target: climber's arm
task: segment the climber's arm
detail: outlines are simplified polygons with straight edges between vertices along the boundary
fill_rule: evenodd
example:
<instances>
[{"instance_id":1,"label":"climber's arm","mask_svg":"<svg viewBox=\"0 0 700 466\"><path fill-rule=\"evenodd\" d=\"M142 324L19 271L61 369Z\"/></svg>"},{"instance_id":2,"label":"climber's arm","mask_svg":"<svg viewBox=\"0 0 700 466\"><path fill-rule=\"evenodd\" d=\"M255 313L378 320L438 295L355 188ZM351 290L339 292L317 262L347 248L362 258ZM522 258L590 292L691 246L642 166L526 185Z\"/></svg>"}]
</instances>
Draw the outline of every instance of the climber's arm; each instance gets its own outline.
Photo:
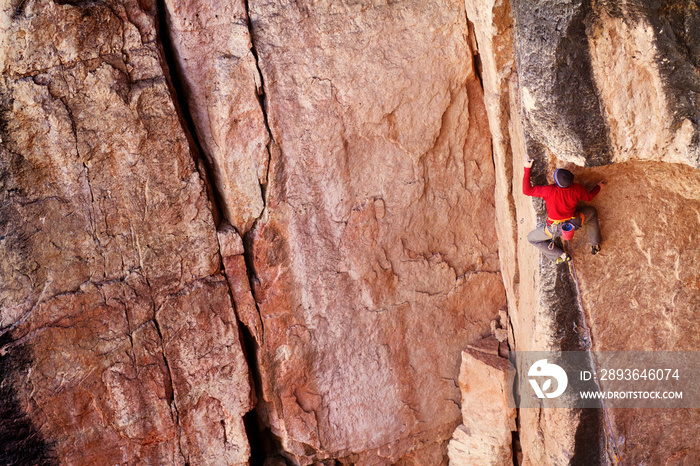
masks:
<instances>
[{"instance_id":1,"label":"climber's arm","mask_svg":"<svg viewBox=\"0 0 700 466\"><path fill-rule=\"evenodd\" d=\"M591 190L589 192L586 188L582 187L581 191L580 189L581 195L581 200L586 201L591 201L601 190L605 185L605 183L601 181Z\"/></svg>"},{"instance_id":2,"label":"climber's arm","mask_svg":"<svg viewBox=\"0 0 700 466\"><path fill-rule=\"evenodd\" d=\"M533 160L532 162L531 160L525 163L523 182L523 194L528 196L543 197L546 186L532 186L530 179L530 173Z\"/></svg>"}]
</instances>

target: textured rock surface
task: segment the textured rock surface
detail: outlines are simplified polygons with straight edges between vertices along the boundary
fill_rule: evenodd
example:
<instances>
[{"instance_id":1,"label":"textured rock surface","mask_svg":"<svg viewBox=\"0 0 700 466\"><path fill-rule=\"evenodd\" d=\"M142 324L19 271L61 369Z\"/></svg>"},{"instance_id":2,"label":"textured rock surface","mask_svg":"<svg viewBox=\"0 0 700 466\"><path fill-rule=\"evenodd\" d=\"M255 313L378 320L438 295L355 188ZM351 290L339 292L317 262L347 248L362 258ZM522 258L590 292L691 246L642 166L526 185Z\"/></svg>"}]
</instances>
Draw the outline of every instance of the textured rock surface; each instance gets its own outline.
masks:
<instances>
[{"instance_id":1,"label":"textured rock surface","mask_svg":"<svg viewBox=\"0 0 700 466\"><path fill-rule=\"evenodd\" d=\"M242 234L248 231L263 210L262 187L266 182L269 154L267 148L269 137L258 95L262 90L255 59L252 53L245 1L222 2L206 0L166 0L167 21L180 75L187 95L188 105L202 149L208 161L224 215L233 226Z\"/></svg>"},{"instance_id":2,"label":"textured rock surface","mask_svg":"<svg viewBox=\"0 0 700 466\"><path fill-rule=\"evenodd\" d=\"M696 351L700 345L700 325L695 317L700 305L700 278L696 265L700 259L698 224L700 217L700 172L684 165L674 164L629 162L582 172L579 177L590 182L604 177L611 183L596 204L603 219L604 250L596 257L581 253L576 256L584 304L595 350L611 351L653 350ZM653 420L641 421L647 417L647 409L612 410L622 458L631 464L691 464L700 458L700 449L689 432L695 432L700 421L698 410L655 410ZM575 238L574 248L586 251L582 238Z\"/></svg>"},{"instance_id":3,"label":"textured rock surface","mask_svg":"<svg viewBox=\"0 0 700 466\"><path fill-rule=\"evenodd\" d=\"M265 84L268 118L275 146L272 152L265 214L249 236L255 270L254 291L265 331L258 358L262 377L263 416L288 453L301 463L346 455L354 462L397 462L405 453L446 442L459 421L458 358L465 343L477 339L505 301L495 246L493 195L494 178L489 136L480 85L471 61L463 2L437 4L415 1L379 5L271 1L250 3L252 34Z\"/></svg>"},{"instance_id":4,"label":"textured rock surface","mask_svg":"<svg viewBox=\"0 0 700 466\"><path fill-rule=\"evenodd\" d=\"M244 336L258 391L258 415L278 453L299 464L337 460L344 464L440 464L447 461L446 446L453 432L452 461L473 464L479 449L491 461L508 462L513 413L503 405L503 361L496 356L505 350L582 349L585 341L571 330L587 317L595 350L692 350L698 348L698 263L700 74L700 10L696 1L513 1L476 1L406 2L263 0L161 2L168 28L159 28L155 3L147 0L92 2L4 1L0 16L0 187L0 438L2 463L246 464L250 453L242 418L255 402L240 339ZM554 167L567 165L585 185L605 178L609 185L596 200L605 240L600 256L590 257L580 235L572 242L584 300L579 309L568 268L543 262L524 237L544 215L543 204L521 195L522 159L536 157L535 179L542 184ZM520 465L606 463L601 412L597 410L542 410L519 412ZM625 464L696 464L699 457L695 411L657 410L651 423L638 409L610 413ZM460 350L489 334L489 324L507 304L509 315L490 329L503 343L466 351L461 401L457 378ZM159 40L168 41L187 105L179 118ZM199 146L213 180L207 181L193 146ZM190 116L197 142L182 130ZM209 189L227 221L219 222Z\"/></svg>"},{"instance_id":5,"label":"textured rock surface","mask_svg":"<svg viewBox=\"0 0 700 466\"><path fill-rule=\"evenodd\" d=\"M258 310L252 294L244 256L245 251L241 237L230 224L221 224L217 232L224 269L233 297L237 315L239 320L251 334L255 341L263 341L263 328Z\"/></svg>"},{"instance_id":6,"label":"textured rock surface","mask_svg":"<svg viewBox=\"0 0 700 466\"><path fill-rule=\"evenodd\" d=\"M462 396L461 406L463 423L455 431L448 447L450 465L474 465L478 464L513 465L512 432L516 430L516 409L509 407L508 396L508 360L498 356L499 341L491 337L474 347L462 352L462 362L460 370L459 383Z\"/></svg>"},{"instance_id":7,"label":"textured rock surface","mask_svg":"<svg viewBox=\"0 0 700 466\"><path fill-rule=\"evenodd\" d=\"M526 1L513 1L514 39L522 99L524 126L529 152L535 150L532 146L544 146L563 159L580 164L602 165L610 161L611 153L606 124L592 73L591 59L586 37L585 21L591 14L591 2L576 0L554 0Z\"/></svg>"},{"instance_id":8,"label":"textured rock surface","mask_svg":"<svg viewBox=\"0 0 700 466\"><path fill-rule=\"evenodd\" d=\"M595 9L596 17L589 28L589 45L596 85L600 91L612 145L614 161L623 161L631 158L681 163L700 168L700 135L697 124L700 113L700 75L697 68L700 63L700 11L694 2L640 2L635 8L604 5Z\"/></svg>"},{"instance_id":9,"label":"textured rock surface","mask_svg":"<svg viewBox=\"0 0 700 466\"><path fill-rule=\"evenodd\" d=\"M250 453L241 416L250 409L250 388L228 286L221 273L216 231L204 184L197 170L167 85L155 32L155 11L136 2L64 5L41 1L2 7L2 109L0 263L0 319L3 329L2 365L11 369L3 374L3 420L1 437L7 440L20 425L34 432L2 449L6 457L25 464L43 456L74 464L147 463L173 464L217 462L245 463Z\"/></svg>"},{"instance_id":10,"label":"textured rock surface","mask_svg":"<svg viewBox=\"0 0 700 466\"><path fill-rule=\"evenodd\" d=\"M496 182L495 193L496 229L499 240L499 252L500 266L506 290L508 294L511 314L515 314L518 259L516 248L517 227L511 180L513 175L513 151L510 134L511 118L511 108L517 97L517 88L511 90L511 78L514 72L513 29L513 20L509 1L499 1L468 0L465 2L468 19L473 25L479 48L485 104L492 138ZM520 109L516 108L516 117Z\"/></svg>"},{"instance_id":11,"label":"textured rock surface","mask_svg":"<svg viewBox=\"0 0 700 466\"><path fill-rule=\"evenodd\" d=\"M688 264L699 254L694 228L697 224L697 170L697 156L698 68L696 40L698 7L694 2L630 2L620 5L607 2L514 2L515 46L524 118L521 131L515 117L512 134L514 203L518 220L518 270L511 295L508 274L504 273L517 349L578 348L583 342L570 328L580 326L581 312L575 302L574 285L566 268L543 263L525 238L536 217L544 214L542 203L523 197L519 191L524 153L539 160L535 166L538 184L547 183L546 174L563 165L571 169L589 187L604 178L610 185L592 202L600 211L605 253L592 258L581 234L572 244L583 293L583 310L590 326L594 349L623 350L697 349L697 326L690 317L698 302L696 275ZM677 461L693 462L698 448L678 433L680 429L695 429L695 413L678 410L659 411L653 422L644 422L641 410L612 411L614 429L625 464L660 464ZM606 461L604 447L593 439L602 436L600 413L589 409L555 419L552 412L535 413L520 411L521 437L526 464L544 464L567 458L573 465L583 461L591 445L598 445L597 461ZM589 170L577 169L572 163L589 166L636 160L681 162L685 165L629 162Z\"/></svg>"},{"instance_id":12,"label":"textured rock surface","mask_svg":"<svg viewBox=\"0 0 700 466\"><path fill-rule=\"evenodd\" d=\"M514 1L515 35L526 130L529 150L538 150L530 146L543 146L563 160L578 164L592 166L631 159L677 162L700 168L700 130L697 123L700 116L700 76L697 71L700 60L700 10L694 1L656 1L638 0L620 5L604 1L535 1Z\"/></svg>"}]
</instances>

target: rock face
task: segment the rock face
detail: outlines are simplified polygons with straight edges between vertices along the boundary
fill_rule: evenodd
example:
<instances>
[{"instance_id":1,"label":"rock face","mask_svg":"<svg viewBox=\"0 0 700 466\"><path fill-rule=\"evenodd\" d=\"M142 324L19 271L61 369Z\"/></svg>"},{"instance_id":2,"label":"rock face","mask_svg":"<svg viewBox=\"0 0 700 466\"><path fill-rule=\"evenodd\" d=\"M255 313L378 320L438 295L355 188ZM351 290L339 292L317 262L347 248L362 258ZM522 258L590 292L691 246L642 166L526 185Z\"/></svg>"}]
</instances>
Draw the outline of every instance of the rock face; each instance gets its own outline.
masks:
<instances>
[{"instance_id":1,"label":"rock face","mask_svg":"<svg viewBox=\"0 0 700 466\"><path fill-rule=\"evenodd\" d=\"M700 114L700 75L697 70L700 65L700 12L696 2L660 2L640 1L624 7L615 7L605 2L595 3L590 25L587 31L592 70L607 124L613 160L617 162L633 159L683 163L700 169L700 132L698 125Z\"/></svg>"},{"instance_id":2,"label":"rock face","mask_svg":"<svg viewBox=\"0 0 700 466\"><path fill-rule=\"evenodd\" d=\"M448 447L452 464L512 464L514 437L523 449L518 465L610 463L609 440L616 438L624 464L697 464L697 412L659 409L649 422L640 410L613 411L608 432L600 410L521 410L517 415L507 406L504 350L584 350L589 340L596 350L695 350L700 342L694 312L700 306L698 220L700 216L700 11L697 1L505 0L426 1L154 0L4 1L0 14L0 460L8 464L257 464L275 454L294 464L446 464ZM582 296L580 306L569 266L545 263L525 237L546 215L542 202L521 195L522 160L535 157L534 179L542 185L555 167L568 167L585 186L605 178L609 185L592 203L599 211L604 240L602 253L591 257L581 233L571 243ZM575 332L587 319L589 339ZM251 457L250 443L268 448Z\"/></svg>"},{"instance_id":3,"label":"rock face","mask_svg":"<svg viewBox=\"0 0 700 466\"><path fill-rule=\"evenodd\" d=\"M251 408L249 378L228 285L223 276L211 207L171 97L156 36L154 9L131 2L60 4L38 1L3 7L2 80L1 215L0 317L3 343L2 417L3 463L28 464L40 459L74 464L147 463L171 464L246 463L250 452L241 416Z\"/></svg>"},{"instance_id":4,"label":"rock face","mask_svg":"<svg viewBox=\"0 0 700 466\"><path fill-rule=\"evenodd\" d=\"M509 407L508 372L508 360L499 355L499 343L495 338L490 337L465 350L462 354L459 382L462 395L462 414L463 424L456 429L448 447L451 466L484 464L501 465L514 465L512 448L513 442L513 433L516 429L516 408Z\"/></svg>"},{"instance_id":5,"label":"rock face","mask_svg":"<svg viewBox=\"0 0 700 466\"><path fill-rule=\"evenodd\" d=\"M495 224L499 242L499 252L500 266L505 287L510 298L508 302L510 312L515 315L516 272L518 265L516 246L517 223L511 182L513 175L513 151L518 149L517 141L520 133L514 135L515 141L511 144L511 109L515 104L517 91L511 90L514 75L513 22L510 3L506 1L467 0L465 3L468 19L473 25L478 45L477 53L481 64L485 103L491 132L496 181L495 204ZM520 109L516 107L516 116Z\"/></svg>"},{"instance_id":6,"label":"rock face","mask_svg":"<svg viewBox=\"0 0 700 466\"><path fill-rule=\"evenodd\" d=\"M489 136L481 88L466 39L467 26L462 3L430 4L420 1L376 5L271 1L249 3L252 33L265 85L267 115L274 143L270 165L265 213L247 239L253 255L255 293L265 333L258 352L262 383L261 414L293 461L301 463L345 457L347 462L394 463L409 452L445 443L459 422L458 356L465 343L477 339L505 302L495 245L493 198L494 177Z\"/></svg>"},{"instance_id":7,"label":"rock face","mask_svg":"<svg viewBox=\"0 0 700 466\"><path fill-rule=\"evenodd\" d=\"M458 357L465 344L488 333L489 322L505 304L493 225L494 173L482 90L472 58L463 3L360 5L236 2L224 6L206 2L165 2L166 36L186 103L180 118L158 34L155 4L133 1L96 3L35 1L3 9L2 64L2 311L4 419L3 435L14 448L8 459L88 463L241 464L250 454L242 418L254 403L237 324L243 322L257 366L260 418L278 438L286 456L297 464L345 457L345 462L445 462L446 442L459 421ZM190 116L212 182L210 187L184 123ZM217 209L206 195L210 188L226 222L219 224ZM266 116L259 102L263 76ZM256 49L252 51L247 6ZM253 275L253 301L247 272Z\"/></svg>"},{"instance_id":8,"label":"rock face","mask_svg":"<svg viewBox=\"0 0 700 466\"><path fill-rule=\"evenodd\" d=\"M585 340L570 330L587 318L594 350L697 349L697 327L688 316L697 305L698 294L690 262L698 253L694 232L687 225L697 223L697 94L698 64L696 43L698 8L693 2L629 2L614 6L608 2L513 2L514 42L517 72L510 81L510 136L512 157L498 173L512 172L512 180L496 179L512 186L511 205L498 205L508 199L497 197L497 211L515 211L518 226L514 245L512 234L499 228L499 250L517 252L517 266L502 264L515 343L517 350L585 348ZM605 433L600 411L564 412L522 410L519 415L524 464L550 464L566 458L572 464L595 464L609 461L603 437L615 435L625 464L663 464L678 461L692 462L699 452L676 429L697 425L693 414L678 410L661 411L653 422L643 423L641 410L612 411L613 432ZM524 154L535 158L535 182L543 185L555 167L571 168L579 181L590 187L603 178L610 184L592 203L599 210L604 240L602 254L590 257L584 235L579 234L571 245L583 295L583 308L578 307L573 279L567 267L545 263L524 237L545 214L542 203L523 197L520 190ZM494 69L484 66L485 84L492 81L488 73L498 76ZM578 166L603 166L589 170ZM658 445L651 451L642 445Z\"/></svg>"},{"instance_id":9,"label":"rock face","mask_svg":"<svg viewBox=\"0 0 700 466\"><path fill-rule=\"evenodd\" d=\"M269 135L258 96L262 91L260 77L252 51L245 2L241 0L229 2L216 2L205 0L166 0L168 28L189 108L203 152L209 163L223 214L240 234L245 234L263 210L262 186L267 182L268 149Z\"/></svg>"},{"instance_id":10,"label":"rock face","mask_svg":"<svg viewBox=\"0 0 700 466\"><path fill-rule=\"evenodd\" d=\"M595 165L601 165L610 162L610 146L603 113L592 76L590 52L586 46L585 20L591 9L590 1L545 1L513 1L513 13L515 21L514 37L524 116L525 131L528 136L528 151L536 150L530 146L536 143L546 147L563 159L582 164L586 160Z\"/></svg>"},{"instance_id":11,"label":"rock face","mask_svg":"<svg viewBox=\"0 0 700 466\"><path fill-rule=\"evenodd\" d=\"M603 220L604 249L601 253L601 260L588 254L581 238L576 238L572 246L580 251L577 263L584 305L591 331L594 349L604 351L696 351L700 343L700 326L694 316L700 307L700 289L696 264L700 257L698 242L697 221L700 210L700 172L684 165L653 162L628 162L581 172L580 178L586 182L604 178L612 182L595 203ZM639 422L647 415L648 409L612 410L614 426L624 462L632 464L691 464L700 458L700 448L687 434L696 430L700 417L696 410L655 410L653 421Z\"/></svg>"},{"instance_id":12,"label":"rock face","mask_svg":"<svg viewBox=\"0 0 700 466\"><path fill-rule=\"evenodd\" d=\"M594 166L631 159L658 160L686 164L700 169L698 118L699 114L700 80L697 69L700 62L700 27L700 13L695 2L653 1L639 0L619 5L603 1L544 1L514 1L516 52L529 152L545 148L562 160L582 165Z\"/></svg>"}]
</instances>

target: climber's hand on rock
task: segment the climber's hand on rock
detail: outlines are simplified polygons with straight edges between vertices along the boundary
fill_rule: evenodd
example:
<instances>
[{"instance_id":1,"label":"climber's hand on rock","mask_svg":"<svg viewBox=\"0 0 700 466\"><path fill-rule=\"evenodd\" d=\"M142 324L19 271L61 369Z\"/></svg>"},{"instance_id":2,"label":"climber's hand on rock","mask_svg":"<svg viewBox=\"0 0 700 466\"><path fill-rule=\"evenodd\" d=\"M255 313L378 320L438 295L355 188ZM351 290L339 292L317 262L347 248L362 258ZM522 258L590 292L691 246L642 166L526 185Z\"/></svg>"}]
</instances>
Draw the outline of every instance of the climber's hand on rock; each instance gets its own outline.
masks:
<instances>
[{"instance_id":1,"label":"climber's hand on rock","mask_svg":"<svg viewBox=\"0 0 700 466\"><path fill-rule=\"evenodd\" d=\"M598 182L597 186L599 186L601 190L606 187L607 183L603 181L599 181L601 182Z\"/></svg>"},{"instance_id":2,"label":"climber's hand on rock","mask_svg":"<svg viewBox=\"0 0 700 466\"><path fill-rule=\"evenodd\" d=\"M527 168L531 168L534 162L534 159L529 159L529 158L525 160L524 165Z\"/></svg>"}]
</instances>

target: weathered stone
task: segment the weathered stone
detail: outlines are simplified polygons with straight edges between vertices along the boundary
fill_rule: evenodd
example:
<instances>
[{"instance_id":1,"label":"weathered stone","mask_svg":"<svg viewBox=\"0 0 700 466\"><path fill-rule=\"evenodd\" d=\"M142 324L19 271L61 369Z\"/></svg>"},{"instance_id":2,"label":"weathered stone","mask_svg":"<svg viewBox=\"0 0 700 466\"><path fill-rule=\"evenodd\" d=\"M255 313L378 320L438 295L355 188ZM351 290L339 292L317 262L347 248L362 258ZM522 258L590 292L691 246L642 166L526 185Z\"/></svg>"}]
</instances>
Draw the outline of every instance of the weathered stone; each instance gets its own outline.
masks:
<instances>
[{"instance_id":1,"label":"weathered stone","mask_svg":"<svg viewBox=\"0 0 700 466\"><path fill-rule=\"evenodd\" d=\"M640 0L620 5L605 1L514 1L516 49L529 151L537 151L541 145L561 159L581 165L593 166L632 159L680 162L700 169L700 129L696 126L700 113L700 77L697 72L700 50L694 44L698 42L699 9L694 2L655 2Z\"/></svg>"},{"instance_id":2,"label":"weathered stone","mask_svg":"<svg viewBox=\"0 0 700 466\"><path fill-rule=\"evenodd\" d=\"M168 87L155 30L155 12L148 2L84 2L60 4L47 1L26 1L1 10L2 118L0 232L0 321L3 337L3 366L13 368L1 384L12 401L5 405L33 429L46 452L27 457L43 447L14 444L17 451L3 453L27 465L44 456L70 464L223 462L245 464L250 454L241 418L250 408L250 386L227 284L222 276L215 227L203 180L197 170ZM3 424L2 439L13 424Z\"/></svg>"},{"instance_id":3,"label":"weathered stone","mask_svg":"<svg viewBox=\"0 0 700 466\"><path fill-rule=\"evenodd\" d=\"M184 84L190 112L204 153L209 163L225 217L242 234L246 233L261 213L264 205L261 188L267 181L268 149L269 135L258 96L262 92L260 78L251 48L245 0L221 3L207 0L165 0L169 33L177 60L178 70Z\"/></svg>"},{"instance_id":4,"label":"weathered stone","mask_svg":"<svg viewBox=\"0 0 700 466\"><path fill-rule=\"evenodd\" d=\"M700 171L677 164L629 162L578 172L579 179L590 183L604 177L610 183L596 201L603 228L603 248L597 256L590 255L584 242L585 235L576 235L573 242L574 251L579 251L574 257L581 286L583 301L595 351L696 351L700 343L700 330L695 315L700 306L700 284L696 265L700 259L700 248L697 241L700 210ZM688 462L700 455L700 449L687 432L693 432L700 418L696 410L654 410L653 420L645 421L647 409L612 410L614 427L625 463L672 464L670 458L682 450ZM655 445L653 450L646 447L651 444Z\"/></svg>"},{"instance_id":5,"label":"weathered stone","mask_svg":"<svg viewBox=\"0 0 700 466\"><path fill-rule=\"evenodd\" d=\"M171 372L174 395L173 403L183 432L180 445L183 455L189 464L248 464L250 452L242 416L253 407L246 360L243 355L238 333L238 327L227 284L223 277L217 276L196 282L166 301L155 314L163 340L163 353Z\"/></svg>"},{"instance_id":6,"label":"weathered stone","mask_svg":"<svg viewBox=\"0 0 700 466\"><path fill-rule=\"evenodd\" d=\"M591 2L576 0L514 0L512 4L514 20L514 43L522 101L525 133L528 151L532 156L536 146L544 146L562 159L582 165L601 165L610 162L611 153L606 124L593 77L590 52L587 47L586 22L591 14Z\"/></svg>"},{"instance_id":7,"label":"weathered stone","mask_svg":"<svg viewBox=\"0 0 700 466\"><path fill-rule=\"evenodd\" d=\"M514 313L517 308L516 290L518 283L517 227L513 187L513 151L518 149L516 143L511 144L511 107L515 108L515 118L519 119L519 107L512 107L517 99L517 87L511 88L511 76L514 76L513 21L509 1L489 1L465 0L468 21L473 22L479 48L479 57L482 64L482 78L484 89L484 98L492 139L496 182L495 193L495 223L499 244L500 268L508 296L509 312ZM506 329L507 316L501 316L501 326ZM516 142L519 135L515 134Z\"/></svg>"},{"instance_id":8,"label":"weathered stone","mask_svg":"<svg viewBox=\"0 0 700 466\"><path fill-rule=\"evenodd\" d=\"M697 124L700 114L700 76L698 72L700 53L696 45L700 40L700 30L692 25L700 25L700 10L686 2L659 2L652 7L652 2L642 1L634 8L620 6L614 7L602 1L595 10L595 18L588 29L589 45L595 82L601 96L613 149L614 161L619 162L631 159L653 160L687 164L700 169L700 134Z\"/></svg>"},{"instance_id":9,"label":"weathered stone","mask_svg":"<svg viewBox=\"0 0 700 466\"><path fill-rule=\"evenodd\" d=\"M507 330L503 329L496 329L494 333L494 337L500 342L502 342L506 341L508 337L508 333Z\"/></svg>"},{"instance_id":10,"label":"weathered stone","mask_svg":"<svg viewBox=\"0 0 700 466\"><path fill-rule=\"evenodd\" d=\"M512 434L516 429L516 410L509 405L508 360L503 358L474 349L468 349L462 353L462 362L460 370L459 383L462 396L461 408L463 423L455 431L448 447L451 466L479 464L513 465Z\"/></svg>"},{"instance_id":11,"label":"weathered stone","mask_svg":"<svg viewBox=\"0 0 700 466\"><path fill-rule=\"evenodd\" d=\"M274 139L265 212L247 239L253 255L255 295L262 318L265 338L258 355L262 380L262 416L294 461L304 463L357 453L360 462L396 462L414 450L435 451L430 445L443 446L458 423L457 357L465 344L488 332L488 323L505 303L496 254L493 221L493 166L481 88L466 40L467 27L463 2L437 4L415 1L377 5L322 2L253 1L249 3L253 38L265 84L267 116Z\"/></svg>"},{"instance_id":12,"label":"weathered stone","mask_svg":"<svg viewBox=\"0 0 700 466\"><path fill-rule=\"evenodd\" d=\"M680 162L697 168L697 48L690 45L698 12L693 2L540 2L514 2L516 55L524 110L524 128L520 128L516 109L512 112L512 130L514 203L518 219L517 274L504 273L516 349L573 349L585 347L585 340L572 329L581 327L584 312L590 326L594 349L642 350L697 348L696 329L687 321L689 309L697 307L697 296L684 280L694 281L682 258L696 256L697 250L686 220L695 217L697 171L673 164L628 162L589 170L576 169L571 163L590 165L639 160ZM599 210L606 253L592 257L581 233L571 243L583 295L583 310L577 303L575 284L567 268L543 262L525 238L537 218L543 219L543 205L519 194L525 153L537 159L534 171L536 183L543 184L555 167L568 167L589 188L602 178L610 184L592 203ZM563 458L587 464L606 461L602 411L560 412L523 410L520 414L521 436L525 464L547 464ZM652 424L641 423L639 413L633 410L623 413L610 413L624 462L660 464L672 459L675 451L684 451L682 457L695 458L696 448L670 432L682 425L696 425L692 414L671 410L662 412ZM500 250L508 251L509 236L499 234ZM633 303L659 312L628 311ZM658 444L652 453L641 445Z\"/></svg>"},{"instance_id":13,"label":"weathered stone","mask_svg":"<svg viewBox=\"0 0 700 466\"><path fill-rule=\"evenodd\" d=\"M251 456L241 416L255 403L239 336L245 336L260 386L259 416L292 463L445 464L448 438L453 463L509 462L513 413L504 402L503 356L509 350L585 349L587 340L574 331L587 318L595 350L695 350L698 345L697 221L699 214L700 14L696 1L513 1L514 23L508 1L386 2L164 0L167 36L188 104L182 116L191 117L212 181L210 186L198 171L173 98L158 37L156 2L134 0L6 2L0 9L1 126L0 167L0 414L1 463L72 463L245 464ZM533 178L543 184L554 167L566 165L588 187L605 178L610 185L591 203L599 209L604 239L602 252L593 258L579 233L571 243L583 298L580 308L569 266L545 263L524 237L545 214L543 203L521 196L522 162L528 155L537 159ZM602 464L608 461L601 410L532 410L519 412L521 464ZM625 464L696 464L698 460L694 411L658 410L650 423L637 410L609 412ZM457 359L464 346L468 367L459 414ZM220 224L206 192L213 192L227 221Z\"/></svg>"},{"instance_id":14,"label":"weathered stone","mask_svg":"<svg viewBox=\"0 0 700 466\"><path fill-rule=\"evenodd\" d=\"M241 237L230 224L224 223L219 228L217 232L224 269L234 301L237 315L239 320L248 330L256 342L263 341L263 331L260 316L252 293L244 256L245 251Z\"/></svg>"}]
</instances>

